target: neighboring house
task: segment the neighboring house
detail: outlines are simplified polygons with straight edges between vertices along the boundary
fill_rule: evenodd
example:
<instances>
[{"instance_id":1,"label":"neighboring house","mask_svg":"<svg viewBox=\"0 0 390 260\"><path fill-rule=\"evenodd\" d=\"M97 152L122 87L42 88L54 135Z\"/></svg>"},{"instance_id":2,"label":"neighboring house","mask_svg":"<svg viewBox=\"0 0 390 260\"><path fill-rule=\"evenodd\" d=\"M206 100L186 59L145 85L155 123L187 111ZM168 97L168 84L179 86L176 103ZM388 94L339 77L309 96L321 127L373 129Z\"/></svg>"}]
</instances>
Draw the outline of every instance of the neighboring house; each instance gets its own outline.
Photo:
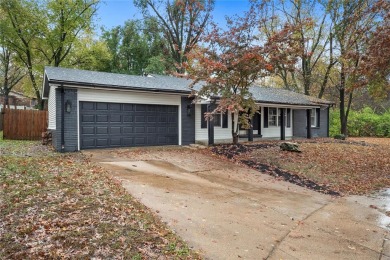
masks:
<instances>
[{"instance_id":1,"label":"neighboring house","mask_svg":"<svg viewBox=\"0 0 390 260\"><path fill-rule=\"evenodd\" d=\"M26 96L22 93L21 93L14 91L10 91L8 98L9 107L12 109L33 109L36 104L36 100L37 99ZM4 95L0 95L0 109L4 107Z\"/></svg>"},{"instance_id":2,"label":"neighboring house","mask_svg":"<svg viewBox=\"0 0 390 260\"><path fill-rule=\"evenodd\" d=\"M213 124L206 121L203 114L214 105L205 100L194 103L189 86L191 81L186 79L167 76L137 76L80 70L50 67L46 67L44 73L43 98L48 99L48 110L49 116L48 129L53 135L53 146L60 151L76 151L81 149L142 146L165 145L186 145L194 143L232 142L232 117L231 112L214 116ZM282 139L296 137L305 137L309 135L323 137L328 136L329 128L329 110L330 102L280 89L259 87L252 87L251 91L260 108L258 112L253 119L253 131L244 130L240 132L242 138L252 139L251 132L255 138L269 138ZM308 121L311 126L309 130L305 127Z\"/></svg>"}]
</instances>

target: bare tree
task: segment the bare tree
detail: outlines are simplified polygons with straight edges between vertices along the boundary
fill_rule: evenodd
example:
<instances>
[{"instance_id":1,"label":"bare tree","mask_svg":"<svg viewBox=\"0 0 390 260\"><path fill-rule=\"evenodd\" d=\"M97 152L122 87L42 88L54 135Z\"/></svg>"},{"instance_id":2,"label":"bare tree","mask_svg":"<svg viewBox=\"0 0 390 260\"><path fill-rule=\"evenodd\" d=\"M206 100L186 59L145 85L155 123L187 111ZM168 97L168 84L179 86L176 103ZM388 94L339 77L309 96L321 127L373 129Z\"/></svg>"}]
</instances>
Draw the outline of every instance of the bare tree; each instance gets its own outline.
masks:
<instances>
[{"instance_id":1,"label":"bare tree","mask_svg":"<svg viewBox=\"0 0 390 260\"><path fill-rule=\"evenodd\" d=\"M270 2L263 11L263 16L264 32L269 40L279 31L283 28L285 23L289 24L295 31L294 37L296 42L295 49L296 47L297 62L292 70L290 64L294 57L287 57L279 61L276 65L276 75L282 79L284 87L289 90L300 91L307 95L314 95L313 90L313 84L318 85L316 95L321 99L328 84L330 72L335 63L333 56L333 36L331 32L331 24L328 23L329 17L318 0L280 0ZM326 69L321 73L316 73L325 63ZM284 51L282 47L280 51ZM270 19L265 18L270 17Z\"/></svg>"},{"instance_id":2,"label":"bare tree","mask_svg":"<svg viewBox=\"0 0 390 260\"><path fill-rule=\"evenodd\" d=\"M183 73L185 69L184 65L187 60L187 55L194 47L198 42L206 26L213 8L214 4L213 0L139 0L135 0L135 4L143 11L145 17L153 16L157 18L165 36L168 41L169 49L171 55L176 64L176 69L178 73Z\"/></svg>"}]
</instances>

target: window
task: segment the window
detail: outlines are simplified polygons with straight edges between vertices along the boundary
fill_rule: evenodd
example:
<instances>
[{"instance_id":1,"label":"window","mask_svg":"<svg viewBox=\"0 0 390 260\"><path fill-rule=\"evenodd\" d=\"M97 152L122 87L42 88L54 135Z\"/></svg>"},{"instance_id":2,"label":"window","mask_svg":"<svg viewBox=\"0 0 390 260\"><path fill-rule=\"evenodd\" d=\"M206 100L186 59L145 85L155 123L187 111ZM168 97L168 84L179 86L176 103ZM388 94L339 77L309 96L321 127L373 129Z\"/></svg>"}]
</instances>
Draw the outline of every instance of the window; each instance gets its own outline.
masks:
<instances>
[{"instance_id":1,"label":"window","mask_svg":"<svg viewBox=\"0 0 390 260\"><path fill-rule=\"evenodd\" d=\"M221 113L218 113L213 115L214 125L216 127L220 127L223 125L221 124L222 118Z\"/></svg>"},{"instance_id":2,"label":"window","mask_svg":"<svg viewBox=\"0 0 390 260\"><path fill-rule=\"evenodd\" d=\"M286 110L286 127L289 128L291 127L291 110L292 109L288 108Z\"/></svg>"},{"instance_id":3,"label":"window","mask_svg":"<svg viewBox=\"0 0 390 260\"><path fill-rule=\"evenodd\" d=\"M314 107L311 111L311 125L312 127L316 127L317 125L317 120L316 122L317 118L316 113L317 115L317 113L315 108Z\"/></svg>"},{"instance_id":4,"label":"window","mask_svg":"<svg viewBox=\"0 0 390 260\"><path fill-rule=\"evenodd\" d=\"M276 108L269 108L268 111L268 125L271 126L278 126L278 109Z\"/></svg>"}]
</instances>

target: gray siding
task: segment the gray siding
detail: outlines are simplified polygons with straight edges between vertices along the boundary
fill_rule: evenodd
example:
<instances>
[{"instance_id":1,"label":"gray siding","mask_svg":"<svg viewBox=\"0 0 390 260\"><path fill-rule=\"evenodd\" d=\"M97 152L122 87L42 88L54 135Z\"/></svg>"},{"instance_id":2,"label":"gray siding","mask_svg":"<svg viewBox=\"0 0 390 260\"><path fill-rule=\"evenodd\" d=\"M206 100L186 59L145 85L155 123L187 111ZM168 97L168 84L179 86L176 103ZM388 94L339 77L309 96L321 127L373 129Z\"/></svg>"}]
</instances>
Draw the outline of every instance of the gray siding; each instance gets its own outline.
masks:
<instances>
[{"instance_id":1,"label":"gray siding","mask_svg":"<svg viewBox=\"0 0 390 260\"><path fill-rule=\"evenodd\" d=\"M307 134L306 123L306 111L305 109L295 110L294 108L293 113L293 136L295 137L299 137L306 138ZM329 108L325 109L320 109L320 127L312 127L312 137L328 137L328 112Z\"/></svg>"},{"instance_id":2,"label":"gray siding","mask_svg":"<svg viewBox=\"0 0 390 260\"><path fill-rule=\"evenodd\" d=\"M52 135L52 146L57 149L57 143L56 130L48 129L48 131L50 131Z\"/></svg>"},{"instance_id":3,"label":"gray siding","mask_svg":"<svg viewBox=\"0 0 390 260\"><path fill-rule=\"evenodd\" d=\"M77 116L77 90L73 89L64 89L64 101L65 103L68 99L71 103L71 113L64 112L64 152L72 152L78 150L78 132L77 125L78 127ZM61 151L61 140L62 128L61 119L62 115L61 96L61 88L57 88L55 94L56 92L56 132L54 136L53 145L57 151Z\"/></svg>"},{"instance_id":4,"label":"gray siding","mask_svg":"<svg viewBox=\"0 0 390 260\"><path fill-rule=\"evenodd\" d=\"M187 97L182 97L181 100L181 109L182 129L182 145L186 145L195 143L195 104L192 104L192 99L191 99ZM187 111L187 105L191 105L191 114L192 115L188 116Z\"/></svg>"}]
</instances>

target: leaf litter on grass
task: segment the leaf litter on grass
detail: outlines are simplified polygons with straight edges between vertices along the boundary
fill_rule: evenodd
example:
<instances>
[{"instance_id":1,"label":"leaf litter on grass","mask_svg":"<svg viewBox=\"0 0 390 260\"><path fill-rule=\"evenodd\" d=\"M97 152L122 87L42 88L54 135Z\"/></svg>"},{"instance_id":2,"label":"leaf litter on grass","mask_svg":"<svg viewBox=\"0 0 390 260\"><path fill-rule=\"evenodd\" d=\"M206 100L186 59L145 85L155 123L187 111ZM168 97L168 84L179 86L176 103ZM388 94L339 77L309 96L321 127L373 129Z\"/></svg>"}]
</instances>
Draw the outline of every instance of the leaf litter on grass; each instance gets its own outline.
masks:
<instances>
[{"instance_id":1,"label":"leaf litter on grass","mask_svg":"<svg viewBox=\"0 0 390 260\"><path fill-rule=\"evenodd\" d=\"M303 140L293 140L298 143L303 153L293 153L279 150L279 145L282 141L266 141L255 143L249 143L234 145L218 145L211 148L212 153L224 156L229 159L248 166L275 177L324 193L333 195L346 194L367 194L386 187L390 187L390 142L386 139L381 138L349 139L345 141L326 138L321 139Z\"/></svg>"},{"instance_id":2,"label":"leaf litter on grass","mask_svg":"<svg viewBox=\"0 0 390 260\"><path fill-rule=\"evenodd\" d=\"M144 206L134 199L121 187L121 183L112 177L102 168L92 163L80 153L64 154L53 153L50 149L43 148L36 142L26 142L24 146L17 142L16 147L9 142L0 142L1 157L0 164L0 258L14 259L31 258L43 259L54 258L84 258L119 259L136 257L140 259L151 258L167 259L174 258L184 258L188 259L199 258L197 254L191 251L185 243L168 229L159 219ZM176 244L174 249L169 245ZM39 150L39 153L30 152Z\"/></svg>"}]
</instances>

